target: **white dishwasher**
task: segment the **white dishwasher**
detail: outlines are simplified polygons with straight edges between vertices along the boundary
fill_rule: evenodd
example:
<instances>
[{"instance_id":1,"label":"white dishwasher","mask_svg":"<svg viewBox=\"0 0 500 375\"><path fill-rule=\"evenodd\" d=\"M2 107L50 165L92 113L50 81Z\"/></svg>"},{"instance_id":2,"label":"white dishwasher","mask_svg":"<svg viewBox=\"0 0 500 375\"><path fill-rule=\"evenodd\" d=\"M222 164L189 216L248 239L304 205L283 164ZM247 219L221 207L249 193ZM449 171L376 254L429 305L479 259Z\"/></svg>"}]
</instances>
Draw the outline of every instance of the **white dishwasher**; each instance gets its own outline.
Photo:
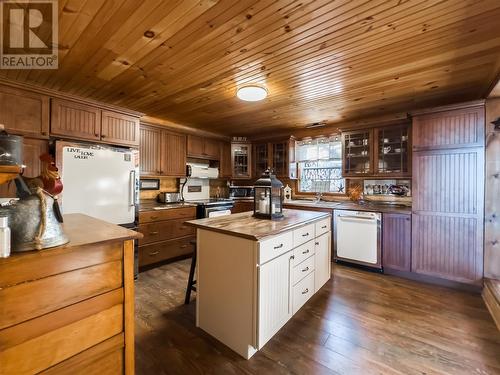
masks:
<instances>
[{"instance_id":1,"label":"white dishwasher","mask_svg":"<svg viewBox=\"0 0 500 375\"><path fill-rule=\"evenodd\" d=\"M334 246L334 256L336 260L354 263L380 269L382 268L381 261L381 214L376 212L370 212L346 210L335 210L334 215L334 233L335 237Z\"/></svg>"}]
</instances>

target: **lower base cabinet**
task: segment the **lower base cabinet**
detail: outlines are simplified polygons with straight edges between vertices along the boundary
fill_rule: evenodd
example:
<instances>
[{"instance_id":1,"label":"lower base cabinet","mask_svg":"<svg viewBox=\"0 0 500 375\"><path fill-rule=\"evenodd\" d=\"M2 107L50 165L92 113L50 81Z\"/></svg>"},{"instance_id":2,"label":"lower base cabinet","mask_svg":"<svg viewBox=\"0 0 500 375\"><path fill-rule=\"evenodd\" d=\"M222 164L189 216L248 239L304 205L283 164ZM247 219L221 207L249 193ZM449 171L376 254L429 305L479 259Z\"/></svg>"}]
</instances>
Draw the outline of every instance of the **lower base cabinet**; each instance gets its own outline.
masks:
<instances>
[{"instance_id":1,"label":"lower base cabinet","mask_svg":"<svg viewBox=\"0 0 500 375\"><path fill-rule=\"evenodd\" d=\"M394 269L394 270L410 272L411 270L411 214L384 213L382 227L383 229L382 262L384 269Z\"/></svg>"}]
</instances>

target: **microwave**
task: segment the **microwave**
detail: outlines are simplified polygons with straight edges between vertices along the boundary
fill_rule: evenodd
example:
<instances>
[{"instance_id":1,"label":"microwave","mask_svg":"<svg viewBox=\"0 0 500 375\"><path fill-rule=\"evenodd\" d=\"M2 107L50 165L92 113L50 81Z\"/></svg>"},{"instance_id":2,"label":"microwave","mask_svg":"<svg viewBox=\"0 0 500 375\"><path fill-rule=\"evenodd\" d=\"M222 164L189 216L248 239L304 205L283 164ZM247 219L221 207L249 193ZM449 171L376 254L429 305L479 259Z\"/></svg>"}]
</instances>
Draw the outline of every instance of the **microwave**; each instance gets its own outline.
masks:
<instances>
[{"instance_id":1,"label":"microwave","mask_svg":"<svg viewBox=\"0 0 500 375\"><path fill-rule=\"evenodd\" d=\"M252 186L229 186L229 197L234 200L246 200L253 199L254 195L254 187Z\"/></svg>"}]
</instances>

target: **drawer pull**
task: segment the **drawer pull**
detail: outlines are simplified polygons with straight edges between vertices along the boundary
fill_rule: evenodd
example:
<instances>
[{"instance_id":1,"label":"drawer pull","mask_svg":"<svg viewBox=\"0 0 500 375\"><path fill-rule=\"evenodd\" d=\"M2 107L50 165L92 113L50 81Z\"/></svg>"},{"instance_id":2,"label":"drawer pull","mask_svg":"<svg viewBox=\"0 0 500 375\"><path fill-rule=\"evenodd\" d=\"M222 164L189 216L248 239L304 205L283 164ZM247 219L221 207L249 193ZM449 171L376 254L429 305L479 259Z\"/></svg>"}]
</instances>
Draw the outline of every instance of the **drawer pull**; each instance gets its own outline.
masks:
<instances>
[{"instance_id":1,"label":"drawer pull","mask_svg":"<svg viewBox=\"0 0 500 375\"><path fill-rule=\"evenodd\" d=\"M309 234L308 232L304 234L302 234L302 237L306 237L310 235Z\"/></svg>"},{"instance_id":2,"label":"drawer pull","mask_svg":"<svg viewBox=\"0 0 500 375\"><path fill-rule=\"evenodd\" d=\"M319 245L320 243L319 242L315 242L315 245Z\"/></svg>"},{"instance_id":3,"label":"drawer pull","mask_svg":"<svg viewBox=\"0 0 500 375\"><path fill-rule=\"evenodd\" d=\"M157 231L153 231L148 233L150 234L148 235L156 235L160 233Z\"/></svg>"},{"instance_id":4,"label":"drawer pull","mask_svg":"<svg viewBox=\"0 0 500 375\"><path fill-rule=\"evenodd\" d=\"M327 225L325 225L320 228L325 229L327 228Z\"/></svg>"},{"instance_id":5,"label":"drawer pull","mask_svg":"<svg viewBox=\"0 0 500 375\"><path fill-rule=\"evenodd\" d=\"M279 245L274 247L274 249L279 249L283 247L283 243L282 243Z\"/></svg>"},{"instance_id":6,"label":"drawer pull","mask_svg":"<svg viewBox=\"0 0 500 375\"><path fill-rule=\"evenodd\" d=\"M184 248L186 248L190 245L185 244L181 246L182 250Z\"/></svg>"},{"instance_id":7,"label":"drawer pull","mask_svg":"<svg viewBox=\"0 0 500 375\"><path fill-rule=\"evenodd\" d=\"M303 250L302 254L306 254L309 253L310 250L308 249L304 251Z\"/></svg>"},{"instance_id":8,"label":"drawer pull","mask_svg":"<svg viewBox=\"0 0 500 375\"><path fill-rule=\"evenodd\" d=\"M155 220L158 219L158 216L151 216L150 218L151 220Z\"/></svg>"},{"instance_id":9,"label":"drawer pull","mask_svg":"<svg viewBox=\"0 0 500 375\"><path fill-rule=\"evenodd\" d=\"M307 287L303 292L302 290L302 294L306 294L310 291L309 290Z\"/></svg>"},{"instance_id":10,"label":"drawer pull","mask_svg":"<svg viewBox=\"0 0 500 375\"><path fill-rule=\"evenodd\" d=\"M307 272L309 269L308 265L305 269L302 269L302 272Z\"/></svg>"},{"instance_id":11,"label":"drawer pull","mask_svg":"<svg viewBox=\"0 0 500 375\"><path fill-rule=\"evenodd\" d=\"M158 255L160 252L158 251L153 251L155 252L150 252L149 255L152 256Z\"/></svg>"}]
</instances>

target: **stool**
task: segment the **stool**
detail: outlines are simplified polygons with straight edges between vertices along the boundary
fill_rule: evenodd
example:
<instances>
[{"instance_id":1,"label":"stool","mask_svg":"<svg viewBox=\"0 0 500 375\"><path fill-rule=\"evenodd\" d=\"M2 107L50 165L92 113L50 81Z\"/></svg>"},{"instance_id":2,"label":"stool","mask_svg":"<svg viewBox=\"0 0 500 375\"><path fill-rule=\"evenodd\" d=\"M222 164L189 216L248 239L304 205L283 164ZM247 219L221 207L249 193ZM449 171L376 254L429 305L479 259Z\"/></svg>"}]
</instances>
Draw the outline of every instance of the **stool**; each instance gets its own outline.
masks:
<instances>
[{"instance_id":1,"label":"stool","mask_svg":"<svg viewBox=\"0 0 500 375\"><path fill-rule=\"evenodd\" d=\"M185 298L185 305L189 304L190 300L191 291L196 291L196 280L194 280L194 276L196 264L196 240L194 240L190 242L194 247L194 251L192 257L191 264L188 281Z\"/></svg>"}]
</instances>

